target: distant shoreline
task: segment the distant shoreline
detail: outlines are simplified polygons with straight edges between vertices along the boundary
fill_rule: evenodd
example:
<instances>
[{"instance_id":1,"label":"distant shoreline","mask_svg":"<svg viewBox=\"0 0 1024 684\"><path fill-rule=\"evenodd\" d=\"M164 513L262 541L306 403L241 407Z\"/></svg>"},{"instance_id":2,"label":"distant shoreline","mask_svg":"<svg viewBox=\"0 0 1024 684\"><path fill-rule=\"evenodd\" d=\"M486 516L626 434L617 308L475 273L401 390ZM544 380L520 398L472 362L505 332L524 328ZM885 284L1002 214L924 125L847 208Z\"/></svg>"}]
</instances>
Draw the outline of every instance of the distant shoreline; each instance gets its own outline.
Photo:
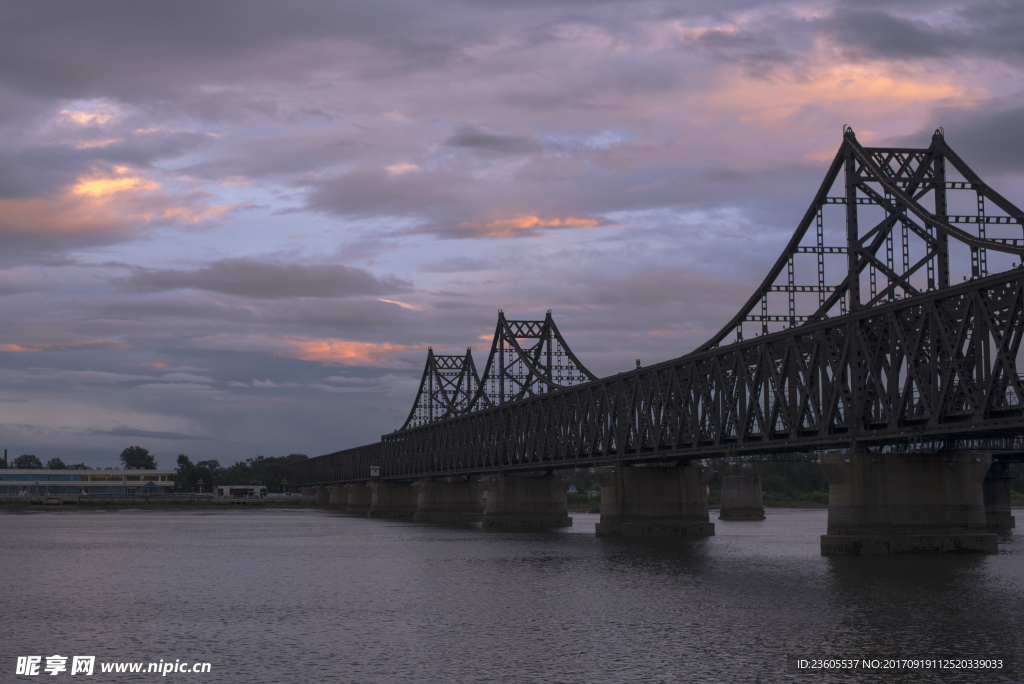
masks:
<instances>
[{"instance_id":1,"label":"distant shoreline","mask_svg":"<svg viewBox=\"0 0 1024 684\"><path fill-rule=\"evenodd\" d=\"M236 511L241 510L259 510L306 509L327 508L318 504L311 498L284 500L204 501L173 499L128 500L96 498L75 503L49 504L41 503L37 497L33 502L12 497L0 499L0 512L41 511L69 512L155 510L175 511L214 510Z\"/></svg>"},{"instance_id":2,"label":"distant shoreline","mask_svg":"<svg viewBox=\"0 0 1024 684\"><path fill-rule=\"evenodd\" d=\"M99 499L84 502L50 505L11 498L0 499L0 513L39 512L58 512L62 513L91 512L198 511L221 511L225 512L271 510L321 510L333 512L343 512L341 508L322 505L311 498L285 500L239 501L227 502L174 500L164 500L152 499L148 501L103 500ZM827 504L801 501L765 503L765 509L790 509L827 510ZM570 504L568 508L570 513L599 513L600 503L588 505ZM720 511L720 504L709 505L709 511ZM1024 506L1014 503L1011 510L1022 511Z\"/></svg>"}]
</instances>

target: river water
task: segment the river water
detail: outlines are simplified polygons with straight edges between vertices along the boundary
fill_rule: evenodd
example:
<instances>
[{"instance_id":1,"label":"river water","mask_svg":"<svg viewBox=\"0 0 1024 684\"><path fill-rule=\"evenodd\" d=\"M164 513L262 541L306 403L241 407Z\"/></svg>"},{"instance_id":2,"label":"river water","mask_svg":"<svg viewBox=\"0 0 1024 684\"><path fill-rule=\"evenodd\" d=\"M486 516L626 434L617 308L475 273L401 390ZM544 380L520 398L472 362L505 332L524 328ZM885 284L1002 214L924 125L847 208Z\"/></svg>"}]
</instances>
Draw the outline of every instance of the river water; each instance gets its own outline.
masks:
<instances>
[{"instance_id":1,"label":"river water","mask_svg":"<svg viewBox=\"0 0 1024 684\"><path fill-rule=\"evenodd\" d=\"M203 512L57 512L0 514L0 681L77 681L68 670L58 675L14 676L17 656L96 655L96 671L84 681L133 682L162 680L159 674L101 674L102 662L210 662L210 673L169 673L166 681L307 683L616 682L1024 681L1024 549L1020 533L1003 537L998 555L849 558L822 558L817 543L827 524L825 511L770 509L764 522L716 522L716 536L699 540L611 540L594 538L597 515L575 513L573 528L545 533L510 533L355 518L319 510ZM976 673L941 671L790 673L786 657L871 659L984 657L1005 659L1011 671Z\"/></svg>"}]
</instances>

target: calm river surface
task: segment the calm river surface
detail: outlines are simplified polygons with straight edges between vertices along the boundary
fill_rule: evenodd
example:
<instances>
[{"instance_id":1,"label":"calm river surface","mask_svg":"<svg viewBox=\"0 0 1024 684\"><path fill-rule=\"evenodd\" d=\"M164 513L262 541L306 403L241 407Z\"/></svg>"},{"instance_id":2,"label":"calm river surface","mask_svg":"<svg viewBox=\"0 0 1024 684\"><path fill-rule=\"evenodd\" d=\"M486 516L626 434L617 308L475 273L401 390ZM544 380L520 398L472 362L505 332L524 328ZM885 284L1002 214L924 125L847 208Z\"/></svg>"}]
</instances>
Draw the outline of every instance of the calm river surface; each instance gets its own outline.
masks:
<instances>
[{"instance_id":1,"label":"calm river surface","mask_svg":"<svg viewBox=\"0 0 1024 684\"><path fill-rule=\"evenodd\" d=\"M550 533L507 533L355 518L321 511L157 512L54 512L0 515L0 681L77 681L79 676L14 676L17 655L95 655L98 662L180 660L212 663L209 674L168 674L164 681L317 683L322 682L539 682L1024 681L1024 547L1020 532L1002 539L999 555L954 557L821 558L817 539L826 529L826 512L770 509L765 522L716 522L716 537L694 541L605 540L593 536L598 515L574 514L574 528ZM787 674L786 656L852 658L996 657L1015 660L1013 672L978 674L942 672ZM103 674L83 681L126 682L154 681L156 674Z\"/></svg>"}]
</instances>

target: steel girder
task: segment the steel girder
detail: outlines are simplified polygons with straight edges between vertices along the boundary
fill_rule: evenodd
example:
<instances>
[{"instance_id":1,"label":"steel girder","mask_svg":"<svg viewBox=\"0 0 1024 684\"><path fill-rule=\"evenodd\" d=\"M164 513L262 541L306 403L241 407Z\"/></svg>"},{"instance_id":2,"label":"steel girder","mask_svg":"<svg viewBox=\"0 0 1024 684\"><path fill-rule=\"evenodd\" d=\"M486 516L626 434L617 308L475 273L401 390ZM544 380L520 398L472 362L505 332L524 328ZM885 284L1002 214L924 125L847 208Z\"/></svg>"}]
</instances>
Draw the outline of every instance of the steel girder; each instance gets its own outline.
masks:
<instances>
[{"instance_id":1,"label":"steel girder","mask_svg":"<svg viewBox=\"0 0 1024 684\"><path fill-rule=\"evenodd\" d=\"M467 348L465 356L445 355L435 355L432 348L428 348L427 359L414 405L401 429L427 424L436 420L449 418L467 412L478 394L481 384L472 356L471 348Z\"/></svg>"},{"instance_id":2,"label":"steel girder","mask_svg":"<svg viewBox=\"0 0 1024 684\"><path fill-rule=\"evenodd\" d=\"M1024 269L1002 274L723 347L526 400L383 436L382 477L402 477L701 458L842 447L1018 435L1024 433L1024 391L1015 364L1024 330Z\"/></svg>"},{"instance_id":3,"label":"steel girder","mask_svg":"<svg viewBox=\"0 0 1024 684\"><path fill-rule=\"evenodd\" d=\"M544 321L507 321L501 313L486 368L469 410L383 436L381 442L322 456L291 466L298 486L368 480L371 465L380 466L382 478L406 478L721 457L740 459L857 446L904 450L926 445L1003 445L1020 453L1024 447L1024 391L1016 366L1024 329L1024 267L986 277L988 250L1024 257L1024 239L988 237L983 229L990 224L1024 225L1024 213L984 183L946 144L940 129L927 149L863 148L849 129L815 199L781 257L739 313L699 351L661 364L598 380L572 354L548 314ZM823 209L828 204L845 205L845 246L824 246ZM949 238L970 248L972 279L956 286L949 283ZM819 287L796 285L793 265L796 254L817 254ZM977 212L970 215L949 214L946 195L948 190L969 190L977 196ZM822 260L825 254L842 255L847 263L842 279L826 284ZM881 221L861 232L858 207L871 204L883 210ZM787 294L788 312L770 313L767 294ZM817 303L805 314L794 313L797 298L807 293L817 294ZM743 340L742 323L757 319L763 334ZM845 169L843 197L828 195ZM547 358L564 353L561 378ZM812 224L817 226L816 244L801 245ZM946 180L947 160L965 180ZM870 295L863 299L863 271L870 272ZM787 324L781 331L765 333L768 322ZM920 202L930 193L935 209L929 212ZM977 225L977 237L959 228L960 224ZM517 339L540 339L525 349ZM719 346L734 331L739 341ZM878 291L877 274L887 281ZM523 364L510 372L510 360Z\"/></svg>"},{"instance_id":4,"label":"steel girder","mask_svg":"<svg viewBox=\"0 0 1024 684\"><path fill-rule=\"evenodd\" d=\"M498 320L487 362L484 369L480 391L469 410L473 411L547 393L597 379L579 360L571 350L555 324L550 309L542 321L506 320L503 311L499 310ZM538 340L528 347L519 340Z\"/></svg>"},{"instance_id":5,"label":"steel girder","mask_svg":"<svg viewBox=\"0 0 1024 684\"><path fill-rule=\"evenodd\" d=\"M598 379L574 355L555 324L550 309L543 320L507 320L500 309L490 351L482 377L478 373L469 347L465 356L436 355L430 347L416 400L401 430L546 393ZM532 344L525 344L526 340L537 340Z\"/></svg>"},{"instance_id":6,"label":"steel girder","mask_svg":"<svg viewBox=\"0 0 1024 684\"><path fill-rule=\"evenodd\" d=\"M370 467L378 465L381 461L382 445L379 441L367 445L340 451L291 464L289 479L292 487L323 486L348 482L367 480L370 476Z\"/></svg>"},{"instance_id":7,"label":"steel girder","mask_svg":"<svg viewBox=\"0 0 1024 684\"><path fill-rule=\"evenodd\" d=\"M744 323L753 323L757 334L793 327L950 285L950 241L964 245L970 252L971 278L988 275L988 251L1001 252L1024 258L1024 238L988 236L988 226L1011 226L1016 234L1024 223L1024 213L990 187L946 144L941 128L936 131L928 148L862 148L852 130L847 127L840 147L818 191L787 246L762 283L737 313L702 349L714 348L734 334L736 341L744 338ZM971 214L949 214L950 194L970 195ZM948 180L947 163L964 180ZM797 282L815 270L817 277L814 283ZM826 240L841 235L841 245L825 245ZM832 204L845 211L828 213ZM815 256L816 270L805 259ZM959 226L973 226L977 236ZM836 269L835 258L846 262Z\"/></svg>"}]
</instances>

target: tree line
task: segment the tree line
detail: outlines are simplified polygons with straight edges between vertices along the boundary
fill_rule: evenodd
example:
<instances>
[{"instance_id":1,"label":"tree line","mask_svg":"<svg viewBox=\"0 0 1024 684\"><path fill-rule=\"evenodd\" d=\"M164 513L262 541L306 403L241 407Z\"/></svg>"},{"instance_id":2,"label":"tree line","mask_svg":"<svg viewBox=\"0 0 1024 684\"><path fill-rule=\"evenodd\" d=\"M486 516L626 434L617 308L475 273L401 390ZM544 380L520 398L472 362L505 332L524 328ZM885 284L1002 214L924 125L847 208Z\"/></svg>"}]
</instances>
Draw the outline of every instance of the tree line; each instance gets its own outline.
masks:
<instances>
[{"instance_id":1,"label":"tree line","mask_svg":"<svg viewBox=\"0 0 1024 684\"><path fill-rule=\"evenodd\" d=\"M238 462L230 466L221 466L218 460L204 460L193 463L186 454L178 454L175 480L175 491L185 492L212 491L213 487L220 485L262 485L267 487L269 492L280 492L287 484L287 465L309 458L303 454L294 453L280 457L266 457L261 455ZM772 494L788 498L801 498L801 494L827 498L828 484L820 465L808 462L756 462L739 464L720 459L709 459L708 465L712 471L709 486L712 492L720 491L722 475L757 475L761 477L763 491L767 497ZM21 454L6 467L18 469L92 470L85 463L66 464L58 457L51 458L44 464L33 454ZM119 458L123 467L131 469L157 469L158 463L152 452L140 446L130 446L122 451ZM572 473L572 482L579 492L600 488L590 468L579 468ZM1012 478L1011 489L1019 495L1024 495L1024 464L1015 463L1010 466Z\"/></svg>"},{"instance_id":2,"label":"tree line","mask_svg":"<svg viewBox=\"0 0 1024 684\"><path fill-rule=\"evenodd\" d=\"M7 467L14 469L43 469L62 470L66 469L71 470L90 470L93 469L83 463L71 464L66 464L58 457L51 458L44 465L39 458L32 454L24 454L17 457L11 462L9 466L0 461L0 468Z\"/></svg>"},{"instance_id":3,"label":"tree line","mask_svg":"<svg viewBox=\"0 0 1024 684\"><path fill-rule=\"evenodd\" d=\"M288 465L309 458L303 454L294 453L280 457L268 457L260 455L236 463L230 466L221 466L218 460L204 460L193 463L187 454L179 454L176 461L175 492L211 492L214 487L220 485L265 485L268 492L281 492L287 485ZM50 458L45 465L33 454L24 454L12 460L9 468L20 469L93 470L83 463L66 465L60 458ZM158 462L154 454L141 446L129 446L122 451L119 458L124 469L158 469Z\"/></svg>"},{"instance_id":4,"label":"tree line","mask_svg":"<svg viewBox=\"0 0 1024 684\"><path fill-rule=\"evenodd\" d=\"M309 458L303 454L294 453L280 457L266 457L261 455L224 467L216 460L204 460L193 463L187 455L181 453L177 458L176 491L187 492L212 491L212 487L220 485L261 485L267 487L268 492L283 492L287 487L288 465Z\"/></svg>"}]
</instances>

